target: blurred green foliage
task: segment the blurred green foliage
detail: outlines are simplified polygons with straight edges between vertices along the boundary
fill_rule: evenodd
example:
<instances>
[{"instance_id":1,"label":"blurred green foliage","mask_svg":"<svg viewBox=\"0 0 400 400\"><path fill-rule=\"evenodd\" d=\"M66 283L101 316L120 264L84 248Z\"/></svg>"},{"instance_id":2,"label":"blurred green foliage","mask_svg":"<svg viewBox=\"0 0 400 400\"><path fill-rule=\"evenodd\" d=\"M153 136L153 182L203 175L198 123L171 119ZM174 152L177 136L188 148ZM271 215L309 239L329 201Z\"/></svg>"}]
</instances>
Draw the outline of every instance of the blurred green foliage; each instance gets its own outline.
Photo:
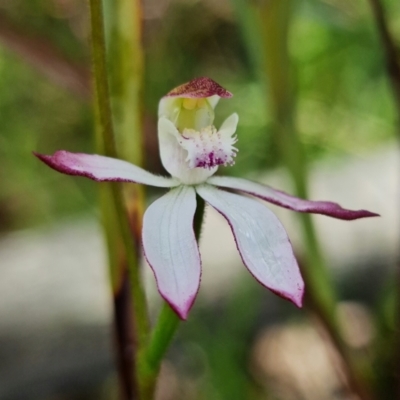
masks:
<instances>
[{"instance_id":1,"label":"blurred green foliage","mask_svg":"<svg viewBox=\"0 0 400 400\"><path fill-rule=\"evenodd\" d=\"M290 45L294 72L297 78L298 126L310 159L333 156L357 155L372 149L378 144L392 139L395 119L391 95L387 82L380 46L366 2L324 1L310 1L298 3L291 28ZM2 231L29 226L93 207L95 185L80 179L70 179L44 169L31 155L30 151L51 152L58 149L93 152L90 107L86 100L60 87L6 47L0 47L0 89L1 157L0 226ZM235 96L230 101L221 101L217 111L217 125L230 113L237 111L241 117L238 132L240 150L235 167L224 169L227 174L243 175L277 165L277 152L270 134L268 109L234 17L229 7L205 2L171 2L157 17L144 20L144 34L146 57L146 83L145 102L147 118L151 121L147 134L150 142L156 142L155 121L159 98L174 86L200 75L210 76L231 90ZM67 60L83 65L89 60L85 31L87 27L86 8L77 1L60 2L56 0L8 3L2 13L27 35L50 41ZM400 26L400 8L397 1L387 1L393 26ZM157 165L157 148L149 146L146 156L148 166Z\"/></svg>"},{"instance_id":2,"label":"blurred green foliage","mask_svg":"<svg viewBox=\"0 0 400 400\"><path fill-rule=\"evenodd\" d=\"M93 197L89 202L86 198L88 190L79 190L80 185L87 186L86 182L76 182L59 179L55 173L43 174L31 151L39 150L47 152L66 147L79 151L92 151L91 118L88 105L77 99L69 93L60 89L9 53L0 48L0 118L2 127L0 152L1 164L0 177L2 184L0 192L0 210L1 230L24 227L53 220L59 217L86 208L93 203Z\"/></svg>"},{"instance_id":3,"label":"blurred green foliage","mask_svg":"<svg viewBox=\"0 0 400 400\"><path fill-rule=\"evenodd\" d=\"M362 0L309 0L297 3L290 34L290 51L297 83L297 126L310 160L332 157L358 156L394 139L395 115L381 48L367 2ZM0 182L0 233L53 221L76 213L94 211L97 188L93 182L63 176L46 168L32 156L32 151L51 153L59 149L89 153L94 151L90 101L58 84L45 73L39 71L10 45L1 45L4 32L0 30ZM144 38L146 57L145 110L146 118L146 165L155 172L162 173L156 146L156 122L158 100L170 89L197 76L210 76L235 94L231 101L222 100L217 109L217 126L232 112L239 112L238 144L239 150L235 167L223 169L226 174L245 175L278 166L278 152L271 134L271 119L261 86L229 3L200 1L172 2L162 8L160 0L160 12L147 11L150 16L144 20ZM199 305L195 310L193 323L186 325L180 334L186 345L193 343L197 350L189 352L194 356L194 375L199 375L199 368L205 368L206 382L198 398L233 399L257 398L258 386L249 375L248 345L263 311L262 303L275 300L254 284L238 289L230 302L221 301L217 311L222 317L215 321L215 309L210 322L210 314ZM5 3L0 12L19 31L43 40L45 46L52 43L69 62L88 67L87 21L86 8L80 1L32 0ZM400 1L386 0L392 31L400 38ZM393 290L382 307L382 332L393 329L388 322L394 306ZM382 343L384 361L389 357L392 348Z\"/></svg>"}]
</instances>

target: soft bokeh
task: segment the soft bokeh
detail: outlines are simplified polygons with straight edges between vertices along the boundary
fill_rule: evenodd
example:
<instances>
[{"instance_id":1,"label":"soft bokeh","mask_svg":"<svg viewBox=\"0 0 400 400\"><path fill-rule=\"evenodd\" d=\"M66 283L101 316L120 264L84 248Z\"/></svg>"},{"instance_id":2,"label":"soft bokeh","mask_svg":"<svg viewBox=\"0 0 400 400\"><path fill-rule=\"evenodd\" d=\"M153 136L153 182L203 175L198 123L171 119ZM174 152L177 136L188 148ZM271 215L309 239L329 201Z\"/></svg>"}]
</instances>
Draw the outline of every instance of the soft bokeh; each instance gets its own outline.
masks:
<instances>
[{"instance_id":1,"label":"soft bokeh","mask_svg":"<svg viewBox=\"0 0 400 400\"><path fill-rule=\"evenodd\" d=\"M52 153L58 149L95 153L92 127L87 3L76 0L4 1L0 3L0 399L107 399L113 397L115 378L112 349L111 310L102 237L97 219L97 185L89 180L63 176L42 166L30 152ZM341 300L338 308L343 334L358 365L383 399L395 399L393 362L396 294L394 290L394 275L400 232L398 173L399 158L395 106L384 62L384 56L368 1L310 0L296 3L290 25L289 47L296 87L297 127L310 164L311 198L334 200L349 208L362 208L381 213L381 219L345 223L316 215L317 230ZM247 399L311 400L352 399L335 352L324 338L312 314L298 310L259 287L242 267L229 229L217 214L208 209L202 240L204 273L200 295L189 321L183 324L164 365L159 390L160 399L238 400ZM264 95L264 89L243 38L231 1L188 1L144 0L143 31L145 55L145 167L154 173L164 173L159 160L156 133L158 99L170 89L197 76L209 76L234 93L234 98L219 102L216 125L233 112L240 113L238 152L235 167L223 169L225 174L244 176L293 192L292 185L280 162L270 109ZM303 245L296 219L287 212L273 207L287 228L301 263ZM384 1L392 34L400 41L400 3L396 0ZM150 272L144 267L151 307L155 316L160 301ZM157 192L147 191L149 203Z\"/></svg>"}]
</instances>

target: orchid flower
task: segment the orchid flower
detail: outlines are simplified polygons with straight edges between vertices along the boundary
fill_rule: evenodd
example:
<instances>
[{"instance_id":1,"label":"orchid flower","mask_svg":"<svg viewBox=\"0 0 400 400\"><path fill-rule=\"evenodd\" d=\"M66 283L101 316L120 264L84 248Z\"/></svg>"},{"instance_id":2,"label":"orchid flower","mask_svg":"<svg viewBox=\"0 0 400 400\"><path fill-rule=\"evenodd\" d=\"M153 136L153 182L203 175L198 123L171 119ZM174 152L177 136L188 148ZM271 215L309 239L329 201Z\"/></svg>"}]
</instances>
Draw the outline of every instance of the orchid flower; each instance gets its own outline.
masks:
<instances>
[{"instance_id":1,"label":"orchid flower","mask_svg":"<svg viewBox=\"0 0 400 400\"><path fill-rule=\"evenodd\" d=\"M197 78L170 91L159 103L158 136L161 162L172 177L157 176L125 161L103 156L59 151L52 155L34 154L51 168L65 174L83 176L96 181L111 181L130 182L171 189L168 193L152 203L144 214L142 240L145 257L154 273L160 294L182 319L186 319L198 292L201 276L201 261L198 246L193 229L193 220L196 208L196 194L202 198L226 219L232 230L237 247L244 264L257 281L275 293L301 307L304 289L304 284L286 231L276 216L260 202L243 194L247 194L294 211L321 214L345 220L376 216L376 214L363 210L354 211L345 209L333 202L303 200L261 184L240 178L214 176L220 165L232 165L238 149L234 146L237 141L235 134L239 116L235 113L228 117L218 129L214 125L214 109L221 98L229 98L233 95L210 78ZM223 189L235 190L240 195Z\"/></svg>"}]
</instances>

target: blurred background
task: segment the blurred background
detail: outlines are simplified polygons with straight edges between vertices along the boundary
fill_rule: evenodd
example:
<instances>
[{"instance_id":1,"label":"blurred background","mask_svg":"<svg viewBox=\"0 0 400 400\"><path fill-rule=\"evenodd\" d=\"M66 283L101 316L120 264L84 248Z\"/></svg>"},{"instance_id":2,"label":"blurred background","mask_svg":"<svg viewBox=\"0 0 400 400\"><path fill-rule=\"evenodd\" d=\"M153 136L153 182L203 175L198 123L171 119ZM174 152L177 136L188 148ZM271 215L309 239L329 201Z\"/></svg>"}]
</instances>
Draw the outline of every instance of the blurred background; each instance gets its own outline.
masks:
<instances>
[{"instance_id":1,"label":"blurred background","mask_svg":"<svg viewBox=\"0 0 400 400\"><path fill-rule=\"evenodd\" d=\"M97 207L98 185L88 180L63 176L45 167L32 156L32 151L50 154L59 149L95 153L92 119L88 6L80 0L0 0L0 400L113 399L115 383L111 306L105 254ZM295 3L289 23L288 51L294 83L296 129L309 165L310 198L339 202L346 208L367 209L382 214L380 219L343 222L316 215L314 219L323 251L339 297L337 310L341 331L354 361L378 399L395 399L399 376L396 311L396 264L400 233L398 128L396 106L385 66L384 51L376 30L373 14L367 0L304 0ZM310 310L299 310L260 287L242 265L227 224L211 210L207 211L201 246L204 270L202 288L189 320L182 324L162 370L158 393L159 399L234 400L248 399L305 400L358 399L350 389L335 349L323 335L318 321ZM145 54L144 115L144 165L151 172L162 174L156 134L158 100L172 88L195 77L207 75L235 94L232 99L220 101L216 115L216 127L232 112L240 113L238 152L235 167L221 169L224 174L248 177L294 193L291 180L280 161L273 108L264 95L265 85L250 49L241 19L239 1L143 0L143 42ZM285 225L301 263L303 240L295 214L273 207ZM400 42L400 3L396 0L383 1L394 41ZM155 316L160 303L149 268L144 267L151 308ZM161 193L149 188L148 203Z\"/></svg>"}]
</instances>

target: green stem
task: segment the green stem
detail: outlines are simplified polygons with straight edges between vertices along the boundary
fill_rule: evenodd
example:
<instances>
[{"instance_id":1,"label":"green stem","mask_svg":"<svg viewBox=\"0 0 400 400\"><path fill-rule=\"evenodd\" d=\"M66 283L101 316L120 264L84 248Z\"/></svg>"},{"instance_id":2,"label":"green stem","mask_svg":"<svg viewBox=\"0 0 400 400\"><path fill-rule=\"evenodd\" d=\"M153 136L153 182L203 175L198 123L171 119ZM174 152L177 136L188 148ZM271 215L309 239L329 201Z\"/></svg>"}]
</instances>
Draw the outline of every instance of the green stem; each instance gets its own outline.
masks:
<instances>
[{"instance_id":1,"label":"green stem","mask_svg":"<svg viewBox=\"0 0 400 400\"><path fill-rule=\"evenodd\" d=\"M129 399L136 398L139 392L136 382L136 360L138 352L145 346L149 331L146 301L139 271L139 259L133 238L120 185L113 183L103 184L101 195L102 214L105 225L107 242L109 251L110 271L114 295L114 304L118 337L121 356L125 361L121 377L122 384L126 387L124 398ZM106 61L106 54L102 2L98 0L90 0L91 34L95 97L95 106L97 125L97 145L99 152L111 157L117 158L117 150L115 146ZM129 326L129 320L126 312L133 308L133 334ZM125 273L128 267L129 276ZM133 301L130 307L128 301Z\"/></svg>"},{"instance_id":2,"label":"green stem","mask_svg":"<svg viewBox=\"0 0 400 400\"><path fill-rule=\"evenodd\" d=\"M96 100L99 113L101 136L103 140L105 155L117 158L117 154L114 140L113 127L111 113L106 65L105 51L104 30L101 1L95 0L90 0L91 10L92 36L92 43L93 63L95 79ZM117 214L119 228L123 238L128 264L132 267L130 271L132 284L135 290L132 294L134 298L135 311L137 311L137 328L139 332L139 338L140 343L144 344L148 333L148 323L146 309L146 302L137 264L137 257L125 208L122 193L119 185L112 185L113 198Z\"/></svg>"},{"instance_id":3,"label":"green stem","mask_svg":"<svg viewBox=\"0 0 400 400\"><path fill-rule=\"evenodd\" d=\"M100 0L90 0L91 37L92 55L92 64L94 76L95 101L96 117L99 123L100 136L102 141L102 147L105 154L111 157L117 157L116 147L115 147L113 127L110 103L109 96L108 77L106 65L106 57L102 3Z\"/></svg>"},{"instance_id":4,"label":"green stem","mask_svg":"<svg viewBox=\"0 0 400 400\"><path fill-rule=\"evenodd\" d=\"M262 23L263 51L265 55L265 79L268 83L268 93L273 113L275 133L283 160L293 180L296 195L302 198L308 198L308 186L307 181L308 171L304 149L295 130L295 101L293 93L289 56L287 46L292 4L291 0L272 0L260 12ZM299 214L306 250L306 262L302 272L306 282L306 293L311 294L313 301L324 315L324 321L329 324L329 331L338 331L335 311L336 307L336 296L327 269L325 265L313 222L310 214Z\"/></svg>"},{"instance_id":5,"label":"green stem","mask_svg":"<svg viewBox=\"0 0 400 400\"><path fill-rule=\"evenodd\" d=\"M106 20L105 24L108 40L108 51L105 55L110 67L110 89L108 93L114 117L113 122L116 127L115 139L118 156L136 165L141 165L143 156L142 119L143 54L141 43L141 9L139 0L104 0ZM147 342L149 333L149 324L145 297L140 277L140 259L139 254L141 246L141 226L144 198L144 190L142 185L128 185L124 194L128 201L128 214L125 210L124 226L129 230L131 252L129 266L132 288L133 302L138 306L134 308L135 314L140 313L137 317L138 343L140 349L144 347Z\"/></svg>"},{"instance_id":6,"label":"green stem","mask_svg":"<svg viewBox=\"0 0 400 400\"><path fill-rule=\"evenodd\" d=\"M262 69L263 73L262 80L267 90L274 121L275 136L284 162L293 180L296 195L302 198L308 198L308 187L307 183L308 171L305 153L295 128L295 116L296 112L293 80L288 51L288 35L292 13L293 0L270 0L253 7L252 15L259 21L242 18L246 13L237 14L242 25L254 24L258 26L262 44L256 64L260 64L259 59L263 61ZM325 263L311 216L307 214L299 214L305 247L304 264L302 270L306 285L306 302L309 308L317 315L341 357L343 366L347 374L352 390L358 394L361 399L368 399L369 395L361 383L345 345L341 337L336 316L336 295ZM241 7L246 7L246 2L242 0L231 0L235 3L241 3ZM246 32L254 32L254 28L242 28Z\"/></svg>"},{"instance_id":7,"label":"green stem","mask_svg":"<svg viewBox=\"0 0 400 400\"><path fill-rule=\"evenodd\" d=\"M381 0L369 0L375 21L376 27L381 40L385 58L388 77L390 81L394 97L399 122L400 124L400 65L399 50L396 44L396 41L390 31L384 9ZM398 129L399 140L400 138L400 129Z\"/></svg>"},{"instance_id":8,"label":"green stem","mask_svg":"<svg viewBox=\"0 0 400 400\"><path fill-rule=\"evenodd\" d=\"M110 82L111 102L116 130L116 139L117 147L122 158L137 165L141 166L143 162L143 108L144 58L142 44L142 9L140 0L103 0L105 9L105 22L108 47L108 64L110 68Z\"/></svg>"},{"instance_id":9,"label":"green stem","mask_svg":"<svg viewBox=\"0 0 400 400\"><path fill-rule=\"evenodd\" d=\"M145 361L150 374L153 375L157 374L163 358L174 336L179 325L180 319L167 303L164 303L153 331L149 346L145 355L146 360Z\"/></svg>"},{"instance_id":10,"label":"green stem","mask_svg":"<svg viewBox=\"0 0 400 400\"><path fill-rule=\"evenodd\" d=\"M164 303L155 326L148 346L143 354L142 354L140 366L140 373L145 384L149 392L153 392L155 387L156 381L161 363L170 345L178 327L180 320L176 313L172 310L168 304ZM205 202L201 197L197 196L197 206L193 223L193 227L197 242L200 238L205 206Z\"/></svg>"},{"instance_id":11,"label":"green stem","mask_svg":"<svg viewBox=\"0 0 400 400\"><path fill-rule=\"evenodd\" d=\"M376 26L384 53L388 78L391 84L397 115L397 133L400 145L400 65L399 50L395 38L389 29L389 25L383 4L380 0L369 0ZM400 253L397 256L397 276L395 322L396 329L394 329L392 337L392 344L391 359L391 370L390 377L394 379L396 398L400 398L400 379L398 378L400 369L400 338L399 334L400 328L400 291L399 287L400 279ZM387 344L389 335L385 334L385 343ZM387 387L384 391L387 392Z\"/></svg>"}]
</instances>

